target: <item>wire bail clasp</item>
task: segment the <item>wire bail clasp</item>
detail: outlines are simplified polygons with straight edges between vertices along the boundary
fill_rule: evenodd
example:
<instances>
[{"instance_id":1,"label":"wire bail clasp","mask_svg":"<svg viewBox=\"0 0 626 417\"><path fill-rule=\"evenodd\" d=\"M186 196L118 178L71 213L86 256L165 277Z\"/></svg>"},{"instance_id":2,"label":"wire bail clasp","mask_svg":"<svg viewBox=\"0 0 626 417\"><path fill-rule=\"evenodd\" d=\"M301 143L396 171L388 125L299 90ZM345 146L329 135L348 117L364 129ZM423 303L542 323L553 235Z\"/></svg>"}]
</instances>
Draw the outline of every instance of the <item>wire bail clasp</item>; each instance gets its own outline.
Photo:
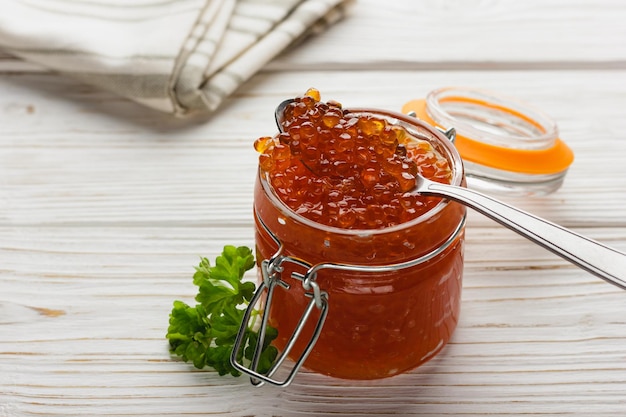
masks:
<instances>
[{"instance_id":1,"label":"wire bail clasp","mask_svg":"<svg viewBox=\"0 0 626 417\"><path fill-rule=\"evenodd\" d=\"M277 251L270 259L262 260L260 268L262 276L262 281L253 296L245 312L238 332L230 359L231 363L235 369L250 376L250 381L254 386L259 386L266 382L278 386L286 386L290 384L310 353L320 334L328 312L328 294L320 289L316 281L316 271L306 262L296 258L282 255L282 244ZM290 277L300 280L305 291L305 295L310 299L294 331L283 350L279 355L270 369L264 374L257 371L261 352L265 342L267 325L274 292L277 286L288 291L291 285L282 279L285 263L293 263L306 269L306 273L292 272ZM318 319L311 337L302 353L296 361L288 375L282 381L271 378L279 369L291 351L315 308L320 311ZM248 325L254 307L261 301L264 294L266 296L255 348L249 367L237 361Z\"/></svg>"}]
</instances>

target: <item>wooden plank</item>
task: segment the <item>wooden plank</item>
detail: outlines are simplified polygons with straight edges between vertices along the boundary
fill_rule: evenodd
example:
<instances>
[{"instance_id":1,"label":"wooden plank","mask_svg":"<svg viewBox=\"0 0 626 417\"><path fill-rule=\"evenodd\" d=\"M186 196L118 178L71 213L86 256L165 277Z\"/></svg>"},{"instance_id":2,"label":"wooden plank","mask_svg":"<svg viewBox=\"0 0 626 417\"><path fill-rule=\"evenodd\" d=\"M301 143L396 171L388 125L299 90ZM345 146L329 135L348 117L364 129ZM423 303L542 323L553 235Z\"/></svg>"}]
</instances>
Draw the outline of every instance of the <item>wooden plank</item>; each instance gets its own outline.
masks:
<instances>
[{"instance_id":1,"label":"wooden plank","mask_svg":"<svg viewBox=\"0 0 626 417\"><path fill-rule=\"evenodd\" d=\"M404 0L382 4L379 0L360 0L355 6L351 16L320 35L307 40L304 47L295 48L270 64L271 69L417 69L423 70L442 69L561 69L626 68L626 53L623 44L626 34L622 19L623 4L618 0L573 3L560 0L514 2L510 0L440 1L419 2Z\"/></svg>"},{"instance_id":2,"label":"wooden plank","mask_svg":"<svg viewBox=\"0 0 626 417\"><path fill-rule=\"evenodd\" d=\"M257 158L251 145L256 137L274 133L273 108L282 98L299 94L312 85L319 87L325 98L335 98L347 105L399 109L406 100L423 96L431 89L444 85L466 85L494 90L525 100L550 114L558 123L562 137L574 150L576 158L561 191L543 198L503 199L538 215L570 227L602 226L625 227L626 185L622 162L626 144L621 138L621 132L626 131L626 120L621 116L625 103L626 71L464 72L364 71L355 73L332 72L276 73L259 75L249 83L208 123L173 120L129 102L57 76L16 75L0 80L0 133L1 137L0 172L4 189L0 219L3 224L37 225L128 224L249 224L252 186ZM476 224L493 225L490 221L476 217Z\"/></svg>"},{"instance_id":3,"label":"wooden plank","mask_svg":"<svg viewBox=\"0 0 626 417\"><path fill-rule=\"evenodd\" d=\"M358 0L347 18L286 53L270 65L270 69L344 68L379 69L506 69L517 68L532 69L542 68L563 69L626 68L626 57L623 45L626 34L621 12L623 5L619 0L607 0L573 3L561 0L531 0L516 2L511 0L427 1L396 0L392 3L375 0ZM13 72L18 71L39 72L43 69L36 65L25 63L0 52L0 72Z\"/></svg>"},{"instance_id":4,"label":"wooden plank","mask_svg":"<svg viewBox=\"0 0 626 417\"><path fill-rule=\"evenodd\" d=\"M610 415L622 410L621 393L626 388L622 307L622 292L567 265L501 228L468 228L465 279L461 321L450 345L432 361L417 370L386 380L367 382L335 380L304 371L288 389L253 389L244 378L220 377L210 371L201 372L170 358L164 336L168 313L174 298L190 302L195 290L190 279L198 254L215 255L222 241L251 241L251 229L242 227L63 227L3 228L2 269L0 289L0 402L8 415L209 415L291 415L299 413L322 415L379 415L488 414L508 415L564 413ZM540 260L529 275L523 263ZM602 228L595 232L607 238L615 232Z\"/></svg>"}]
</instances>

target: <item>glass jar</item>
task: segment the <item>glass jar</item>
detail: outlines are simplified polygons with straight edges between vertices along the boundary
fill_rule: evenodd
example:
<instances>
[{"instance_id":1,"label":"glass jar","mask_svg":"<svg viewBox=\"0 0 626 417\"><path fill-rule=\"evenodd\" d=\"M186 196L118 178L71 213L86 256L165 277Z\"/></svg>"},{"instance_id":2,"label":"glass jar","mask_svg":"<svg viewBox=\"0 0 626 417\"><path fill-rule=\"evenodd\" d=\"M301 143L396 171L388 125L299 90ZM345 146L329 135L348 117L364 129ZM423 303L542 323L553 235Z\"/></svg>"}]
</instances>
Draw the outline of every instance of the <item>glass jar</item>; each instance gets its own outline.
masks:
<instances>
[{"instance_id":1,"label":"glass jar","mask_svg":"<svg viewBox=\"0 0 626 417\"><path fill-rule=\"evenodd\" d=\"M559 137L557 125L548 115L524 102L483 90L458 87L446 87L432 91L423 99L410 101L403 106L403 113L412 114L428 123L443 129L455 128L457 135L455 145L464 162L469 187L492 193L511 195L544 195L554 192L562 185L568 168L573 161L573 153Z\"/></svg>"},{"instance_id":2,"label":"glass jar","mask_svg":"<svg viewBox=\"0 0 626 417\"><path fill-rule=\"evenodd\" d=\"M256 222L256 253L261 273L262 281L268 278L267 263L279 259L283 262L274 271L279 273L281 282L267 302L269 324L278 330L278 337L273 343L280 350L289 350L291 358L297 362L305 358L304 367L319 373L346 379L371 379L387 377L413 369L436 355L448 342L458 322L462 286L465 207L443 199L433 208L410 222L387 228L371 230L349 230L319 224L295 213L279 199L265 174L260 170L255 184L254 207ZM393 112L365 109L350 109L357 113L371 114L403 127L415 137L429 141L449 162L452 170L452 184L463 186L465 182L462 161L451 142L440 132L415 118ZM310 307L316 291L324 297L323 302L328 311ZM310 318L303 318L303 311L313 309ZM303 285L307 280L316 282L314 286Z\"/></svg>"}]
</instances>

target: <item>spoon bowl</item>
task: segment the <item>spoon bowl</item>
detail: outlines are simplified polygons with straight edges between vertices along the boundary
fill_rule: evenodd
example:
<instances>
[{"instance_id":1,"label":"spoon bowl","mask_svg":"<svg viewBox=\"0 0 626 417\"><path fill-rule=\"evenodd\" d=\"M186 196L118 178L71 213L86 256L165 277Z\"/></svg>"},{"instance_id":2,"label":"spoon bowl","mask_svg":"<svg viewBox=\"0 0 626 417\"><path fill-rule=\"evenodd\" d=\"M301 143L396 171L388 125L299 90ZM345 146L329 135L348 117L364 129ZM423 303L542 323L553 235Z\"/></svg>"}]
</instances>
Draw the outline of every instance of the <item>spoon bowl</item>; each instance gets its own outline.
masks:
<instances>
[{"instance_id":1,"label":"spoon bowl","mask_svg":"<svg viewBox=\"0 0 626 417\"><path fill-rule=\"evenodd\" d=\"M277 125L280 132L283 132L284 130L283 126L285 109L292 103L296 100L292 99L287 99L282 102L276 107L275 112L275 120Z\"/></svg>"}]
</instances>

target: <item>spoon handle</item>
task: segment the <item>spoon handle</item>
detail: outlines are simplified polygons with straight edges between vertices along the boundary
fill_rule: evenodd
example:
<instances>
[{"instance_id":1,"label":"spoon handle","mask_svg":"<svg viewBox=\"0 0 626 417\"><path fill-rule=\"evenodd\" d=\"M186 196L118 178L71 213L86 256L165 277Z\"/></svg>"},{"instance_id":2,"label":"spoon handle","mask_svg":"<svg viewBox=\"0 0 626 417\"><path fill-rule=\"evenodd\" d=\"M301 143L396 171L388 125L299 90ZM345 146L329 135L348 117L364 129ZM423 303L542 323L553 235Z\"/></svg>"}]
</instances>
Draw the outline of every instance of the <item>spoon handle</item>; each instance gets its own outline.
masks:
<instances>
[{"instance_id":1,"label":"spoon handle","mask_svg":"<svg viewBox=\"0 0 626 417\"><path fill-rule=\"evenodd\" d=\"M626 254L543 219L478 192L466 188L438 183L426 180L419 187L419 194L445 197L463 204L481 213L558 255L585 270L621 288L626 290Z\"/></svg>"}]
</instances>

